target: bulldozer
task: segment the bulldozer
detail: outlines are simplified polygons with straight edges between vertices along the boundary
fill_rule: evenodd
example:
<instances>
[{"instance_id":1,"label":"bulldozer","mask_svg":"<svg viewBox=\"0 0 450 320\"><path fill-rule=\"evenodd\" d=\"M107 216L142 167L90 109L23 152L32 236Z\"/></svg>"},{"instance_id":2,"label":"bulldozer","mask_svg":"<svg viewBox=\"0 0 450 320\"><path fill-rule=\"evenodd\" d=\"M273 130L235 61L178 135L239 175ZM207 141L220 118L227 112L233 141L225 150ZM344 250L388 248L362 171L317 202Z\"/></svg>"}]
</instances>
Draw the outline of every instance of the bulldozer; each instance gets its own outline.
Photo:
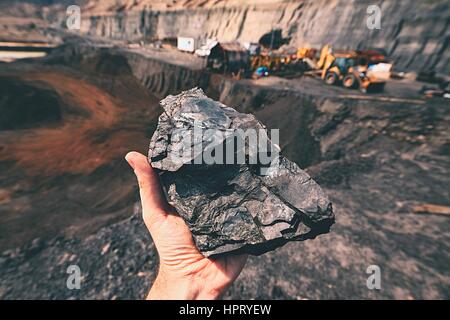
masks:
<instances>
[{"instance_id":1,"label":"bulldozer","mask_svg":"<svg viewBox=\"0 0 450 320\"><path fill-rule=\"evenodd\" d=\"M359 89L363 92L379 92L383 91L386 82L389 78L392 64L387 61L384 55L376 51L338 51L334 52L328 44L322 48L319 61L317 63L317 70L320 70L320 75L326 84L333 85L341 84L346 88L350 88Z\"/></svg>"}]
</instances>

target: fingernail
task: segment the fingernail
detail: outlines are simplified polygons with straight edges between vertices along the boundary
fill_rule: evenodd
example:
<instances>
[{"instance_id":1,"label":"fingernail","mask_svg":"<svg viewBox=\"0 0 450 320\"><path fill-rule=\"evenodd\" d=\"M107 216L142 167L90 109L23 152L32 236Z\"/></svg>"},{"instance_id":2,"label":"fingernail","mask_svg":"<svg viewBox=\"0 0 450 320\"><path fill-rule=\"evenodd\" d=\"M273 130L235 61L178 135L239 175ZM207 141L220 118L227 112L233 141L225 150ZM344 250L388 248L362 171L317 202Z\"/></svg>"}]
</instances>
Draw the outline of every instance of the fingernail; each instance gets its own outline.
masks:
<instances>
[{"instance_id":1,"label":"fingernail","mask_svg":"<svg viewBox=\"0 0 450 320\"><path fill-rule=\"evenodd\" d=\"M132 168L134 171L135 167L135 166L133 162L130 158L130 153L128 153L125 157L125 159Z\"/></svg>"}]
</instances>

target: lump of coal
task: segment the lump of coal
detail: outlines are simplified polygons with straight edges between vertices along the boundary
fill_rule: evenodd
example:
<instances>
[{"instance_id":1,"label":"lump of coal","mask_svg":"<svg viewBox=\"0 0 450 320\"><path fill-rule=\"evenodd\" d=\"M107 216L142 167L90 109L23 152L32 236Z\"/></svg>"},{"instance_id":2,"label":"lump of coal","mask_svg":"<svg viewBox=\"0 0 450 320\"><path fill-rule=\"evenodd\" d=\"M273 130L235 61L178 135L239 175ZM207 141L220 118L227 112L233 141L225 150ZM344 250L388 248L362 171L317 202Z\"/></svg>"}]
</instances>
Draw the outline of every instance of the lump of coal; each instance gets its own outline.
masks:
<instances>
[{"instance_id":1,"label":"lump of coal","mask_svg":"<svg viewBox=\"0 0 450 320\"><path fill-rule=\"evenodd\" d=\"M245 252L258 255L284 245L287 241L311 239L320 234L328 232L334 221L332 205L317 183L295 164L282 156L273 138L274 132L269 140L267 129L252 115L241 113L205 96L201 89L195 88L175 96L168 96L160 102L165 111L160 116L158 126L150 142L149 159L153 166L159 173L169 203L174 206L188 225L198 248L206 257L231 252Z\"/></svg>"}]
</instances>

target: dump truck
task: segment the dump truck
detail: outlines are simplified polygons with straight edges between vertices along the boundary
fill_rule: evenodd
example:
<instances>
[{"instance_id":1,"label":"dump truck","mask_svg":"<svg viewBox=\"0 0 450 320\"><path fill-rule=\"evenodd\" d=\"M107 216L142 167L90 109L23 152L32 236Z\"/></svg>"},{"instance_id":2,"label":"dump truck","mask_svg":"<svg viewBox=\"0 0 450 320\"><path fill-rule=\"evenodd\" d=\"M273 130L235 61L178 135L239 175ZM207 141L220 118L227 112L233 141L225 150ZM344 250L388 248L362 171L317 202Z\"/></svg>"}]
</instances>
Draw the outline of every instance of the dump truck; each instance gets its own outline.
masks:
<instances>
[{"instance_id":1,"label":"dump truck","mask_svg":"<svg viewBox=\"0 0 450 320\"><path fill-rule=\"evenodd\" d=\"M320 75L326 84L333 85L341 85L347 88L359 89L363 92L379 92L383 91L386 82L390 77L390 73L392 65L383 54L374 50L359 51L355 50L343 51L333 51L328 44L322 48L319 60L316 65L318 71L320 71Z\"/></svg>"}]
</instances>

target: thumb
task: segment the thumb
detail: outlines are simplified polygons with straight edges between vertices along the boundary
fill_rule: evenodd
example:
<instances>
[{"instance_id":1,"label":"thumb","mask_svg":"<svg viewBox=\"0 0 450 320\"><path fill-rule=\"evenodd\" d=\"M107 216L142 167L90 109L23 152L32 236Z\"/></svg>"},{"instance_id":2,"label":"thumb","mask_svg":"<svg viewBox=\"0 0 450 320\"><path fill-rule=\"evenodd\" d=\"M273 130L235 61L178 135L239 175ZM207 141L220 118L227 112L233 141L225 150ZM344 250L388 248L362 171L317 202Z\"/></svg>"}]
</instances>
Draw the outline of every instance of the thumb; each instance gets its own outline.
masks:
<instances>
[{"instance_id":1,"label":"thumb","mask_svg":"<svg viewBox=\"0 0 450 320\"><path fill-rule=\"evenodd\" d=\"M143 155L137 152L129 152L125 157L126 160L133 169L138 181L144 221L148 224L152 224L151 221L155 221L159 216L165 216L168 206L161 188L158 175L151 166L146 156Z\"/></svg>"}]
</instances>

